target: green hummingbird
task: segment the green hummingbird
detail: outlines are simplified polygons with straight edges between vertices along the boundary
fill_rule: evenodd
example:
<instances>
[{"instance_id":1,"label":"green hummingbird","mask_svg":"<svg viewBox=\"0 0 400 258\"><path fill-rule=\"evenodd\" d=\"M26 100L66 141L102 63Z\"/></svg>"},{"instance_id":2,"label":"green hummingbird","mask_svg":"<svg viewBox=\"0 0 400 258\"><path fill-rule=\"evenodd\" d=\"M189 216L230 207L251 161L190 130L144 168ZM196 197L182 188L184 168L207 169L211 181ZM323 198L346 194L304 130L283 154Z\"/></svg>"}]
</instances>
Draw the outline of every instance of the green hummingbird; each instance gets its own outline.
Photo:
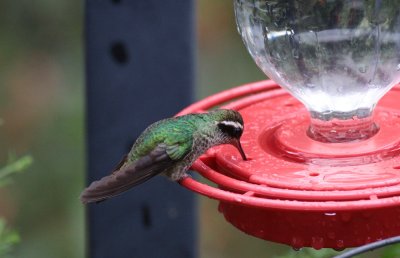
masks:
<instances>
[{"instance_id":1,"label":"green hummingbird","mask_svg":"<svg viewBox=\"0 0 400 258\"><path fill-rule=\"evenodd\" d=\"M219 109L208 113L190 114L161 120L152 124L139 136L128 154L124 157L111 174L91 183L81 194L80 199L83 203L99 202L119 194L135 186L144 182L158 174L163 174L175 181L187 176L186 172L198 157L211 147L222 144L230 144L236 147L240 153L243 160L247 160L240 143L240 138L243 132L244 125L242 117L237 111L225 109Z\"/></svg>"}]
</instances>

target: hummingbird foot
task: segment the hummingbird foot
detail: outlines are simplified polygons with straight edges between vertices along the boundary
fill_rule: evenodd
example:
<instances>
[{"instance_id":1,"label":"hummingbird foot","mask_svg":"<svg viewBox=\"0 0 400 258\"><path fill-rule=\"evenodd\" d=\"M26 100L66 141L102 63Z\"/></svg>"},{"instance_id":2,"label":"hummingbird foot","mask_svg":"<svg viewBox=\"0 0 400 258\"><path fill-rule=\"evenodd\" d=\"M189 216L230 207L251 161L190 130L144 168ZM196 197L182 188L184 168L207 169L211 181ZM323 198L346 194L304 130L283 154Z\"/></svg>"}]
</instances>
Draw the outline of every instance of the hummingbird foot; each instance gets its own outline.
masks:
<instances>
[{"instance_id":1,"label":"hummingbird foot","mask_svg":"<svg viewBox=\"0 0 400 258\"><path fill-rule=\"evenodd\" d=\"M164 174L172 181L178 181L184 178L189 176L185 171L181 171L177 172L176 171L172 172L169 173L167 172Z\"/></svg>"}]
</instances>

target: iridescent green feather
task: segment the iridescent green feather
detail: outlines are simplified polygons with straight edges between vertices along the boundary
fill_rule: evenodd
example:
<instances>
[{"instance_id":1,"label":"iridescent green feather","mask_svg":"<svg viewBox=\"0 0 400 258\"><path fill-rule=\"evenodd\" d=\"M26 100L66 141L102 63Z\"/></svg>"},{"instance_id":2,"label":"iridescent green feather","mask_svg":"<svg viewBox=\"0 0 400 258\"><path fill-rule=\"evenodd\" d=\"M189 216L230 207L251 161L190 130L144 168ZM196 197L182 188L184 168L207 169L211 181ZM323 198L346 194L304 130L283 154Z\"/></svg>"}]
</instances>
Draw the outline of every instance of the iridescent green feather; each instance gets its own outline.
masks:
<instances>
[{"instance_id":1,"label":"iridescent green feather","mask_svg":"<svg viewBox=\"0 0 400 258\"><path fill-rule=\"evenodd\" d=\"M137 140L135 144L132 148L131 155L128 160L132 162L146 155L156 147L159 143L164 143L168 146L166 151L169 157L174 160L178 160L184 157L187 153L191 151L193 142L193 133L198 126L202 126L207 119L205 116L195 116L189 115L181 118L171 118L162 120L153 124L145 130L141 136Z\"/></svg>"}]
</instances>

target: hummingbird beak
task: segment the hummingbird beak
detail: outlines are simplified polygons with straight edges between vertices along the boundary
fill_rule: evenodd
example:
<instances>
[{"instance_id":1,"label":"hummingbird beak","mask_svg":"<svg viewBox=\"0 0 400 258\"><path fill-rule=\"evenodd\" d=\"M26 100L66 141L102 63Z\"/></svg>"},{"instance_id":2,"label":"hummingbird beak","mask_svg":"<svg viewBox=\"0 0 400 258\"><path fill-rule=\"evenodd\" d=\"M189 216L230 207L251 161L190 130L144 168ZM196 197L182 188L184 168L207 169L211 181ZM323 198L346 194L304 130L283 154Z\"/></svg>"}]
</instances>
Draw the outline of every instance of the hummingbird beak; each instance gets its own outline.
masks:
<instances>
[{"instance_id":1,"label":"hummingbird beak","mask_svg":"<svg viewBox=\"0 0 400 258\"><path fill-rule=\"evenodd\" d=\"M240 153L243 160L247 160L247 158L244 152L240 142L240 139L236 139L234 140L232 145L233 145L237 148Z\"/></svg>"}]
</instances>

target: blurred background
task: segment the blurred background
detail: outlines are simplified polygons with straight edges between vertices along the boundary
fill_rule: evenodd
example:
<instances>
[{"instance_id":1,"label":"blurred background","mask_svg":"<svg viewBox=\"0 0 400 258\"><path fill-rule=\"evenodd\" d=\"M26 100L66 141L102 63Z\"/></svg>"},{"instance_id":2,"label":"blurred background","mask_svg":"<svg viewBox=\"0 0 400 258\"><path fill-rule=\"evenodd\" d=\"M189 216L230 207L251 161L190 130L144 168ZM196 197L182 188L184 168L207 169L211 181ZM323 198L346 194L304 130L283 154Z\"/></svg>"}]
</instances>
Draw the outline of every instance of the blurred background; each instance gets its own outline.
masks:
<instances>
[{"instance_id":1,"label":"blurred background","mask_svg":"<svg viewBox=\"0 0 400 258\"><path fill-rule=\"evenodd\" d=\"M85 257L84 207L77 199L85 184L84 106L83 2L78 0L60 1L45 0L29 1L1 0L0 8L0 168L11 164L10 157L19 158L28 155L33 158L33 163L26 168L24 172L13 175L13 182L0 188L0 217L7 221L7 227L18 244L14 245L10 257L51 258ZM231 87L254 81L265 79L248 54L236 30L232 0L197 0L197 34L198 38L197 81L196 95L198 99ZM266 242L246 235L227 223L217 211L217 202L200 197L200 238L199 249L201 258L244 257L331 257L334 251L324 250L316 253L306 248L297 252L286 246ZM389 249L384 257L400 257L391 255L397 250ZM0 242L6 236L0 222ZM14 236L17 231L20 238Z\"/></svg>"}]
</instances>

